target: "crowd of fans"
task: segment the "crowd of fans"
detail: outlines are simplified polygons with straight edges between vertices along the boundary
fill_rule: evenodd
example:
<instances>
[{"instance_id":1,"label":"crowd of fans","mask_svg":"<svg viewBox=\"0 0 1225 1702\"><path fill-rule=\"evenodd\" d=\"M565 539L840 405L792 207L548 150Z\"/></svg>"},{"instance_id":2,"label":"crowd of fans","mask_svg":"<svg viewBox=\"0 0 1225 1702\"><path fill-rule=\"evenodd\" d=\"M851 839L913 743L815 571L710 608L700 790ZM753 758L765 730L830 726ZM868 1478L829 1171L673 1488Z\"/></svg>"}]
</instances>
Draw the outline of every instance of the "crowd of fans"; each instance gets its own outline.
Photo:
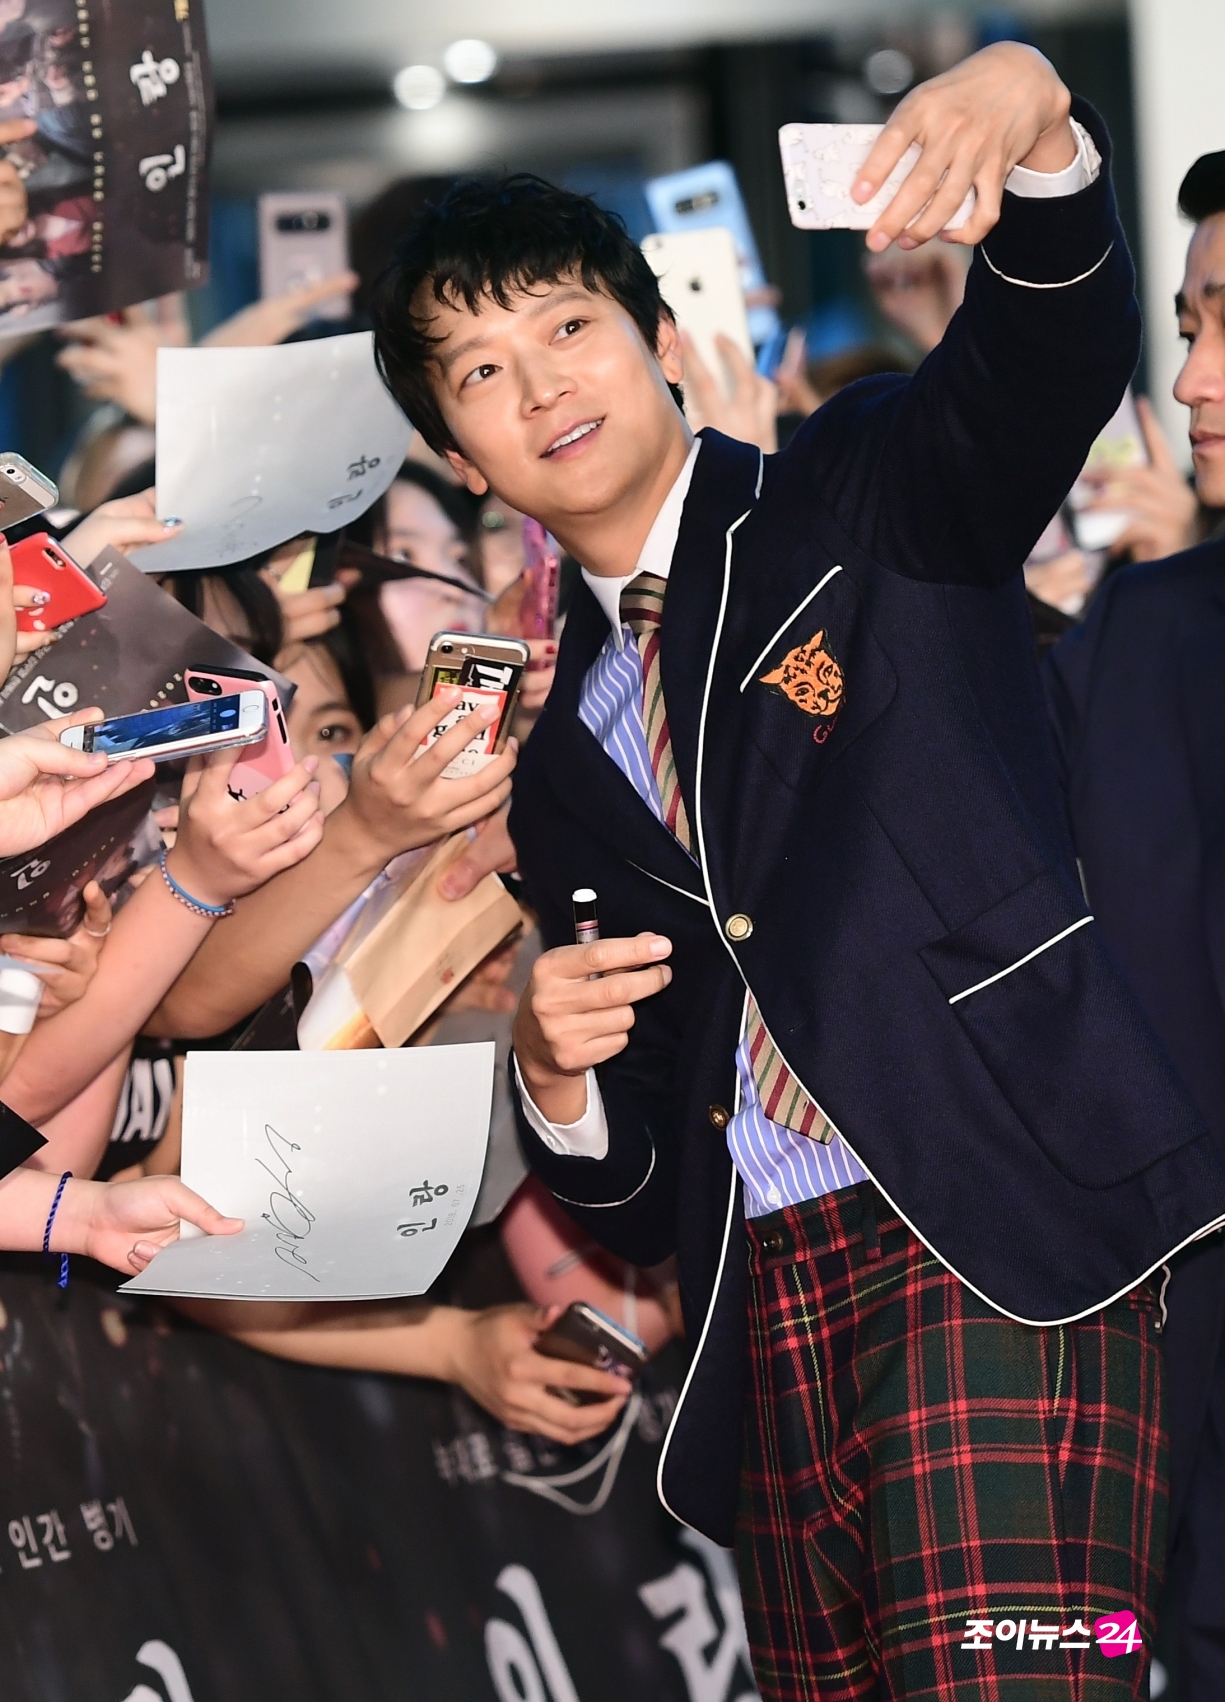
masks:
<instances>
[{"instance_id":1,"label":"crowd of fans","mask_svg":"<svg viewBox=\"0 0 1225 1702\"><path fill-rule=\"evenodd\" d=\"M446 464L416 440L387 493L346 534L382 558L425 571L373 584L354 568L313 589L287 589L286 574L312 540L298 537L254 561L163 580L160 590L296 686L288 723L296 766L271 788L239 804L226 791L235 751L192 761L179 799L152 817L172 886L148 863L109 898L91 882L80 927L65 940L5 935L0 950L49 971L31 1032L0 1037L4 1102L44 1133L48 1144L0 1185L0 1247L86 1254L131 1275L188 1222L217 1235L237 1229L177 1180L183 1055L189 1047L229 1045L305 959L319 973L354 907L397 859L465 831L471 843L440 879L443 898L462 899L486 873L515 870L506 816L518 751L551 687L557 638L535 639L514 733L504 756L464 781L441 776L470 735L461 725L413 760L445 705L413 706L429 640L439 629L517 633L524 565L523 516L458 486ZM568 1300L581 1296L630 1325L654 1352L680 1330L671 1270L636 1271L592 1247L512 1153L516 1179L499 1217L499 1236L528 1300L478 1311L425 1301L347 1305L183 1302L195 1320L284 1359L453 1381L506 1425L576 1443L606 1430L627 1400L620 1377L534 1353L532 1343ZM79 515L62 533L63 549L86 566L108 545L133 558L175 530L157 516L154 497L157 350L191 342L184 300L172 297L64 328L60 362L99 405L64 466L62 497ZM965 252L933 244L915 253L894 249L866 260L869 287L895 338L810 362L797 329L773 378L763 377L725 340L725 374L711 373L686 341L686 407L691 420L772 449L846 382L916 363L941 339L964 291ZM90 708L0 741L0 857L25 853L153 774L149 760L112 764L59 743L64 727L102 718ZM250 306L203 339L212 346L256 346L362 328L372 277L421 198L417 185L396 185L359 221L355 251L364 270ZM1140 403L1149 463L1104 480L1097 501L1132 514L1110 561L1165 556L1207 534L1217 517L1199 508L1146 403ZM504 1038L538 941L526 911L520 936L497 950L455 990L441 1016L478 1012L491 1037ZM1072 548L1026 570L1031 595L1049 608L1080 613L1102 567ZM0 678L49 635L17 633L17 613L37 595L14 581L8 547L0 540ZM354 293L353 318L316 321L313 309L340 291ZM591 1391L594 1403L573 1406L557 1389ZM427 1045L440 1031L435 1019L412 1042ZM576 567L565 563L561 619ZM0 176L0 194L19 198L21 188Z\"/></svg>"}]
</instances>

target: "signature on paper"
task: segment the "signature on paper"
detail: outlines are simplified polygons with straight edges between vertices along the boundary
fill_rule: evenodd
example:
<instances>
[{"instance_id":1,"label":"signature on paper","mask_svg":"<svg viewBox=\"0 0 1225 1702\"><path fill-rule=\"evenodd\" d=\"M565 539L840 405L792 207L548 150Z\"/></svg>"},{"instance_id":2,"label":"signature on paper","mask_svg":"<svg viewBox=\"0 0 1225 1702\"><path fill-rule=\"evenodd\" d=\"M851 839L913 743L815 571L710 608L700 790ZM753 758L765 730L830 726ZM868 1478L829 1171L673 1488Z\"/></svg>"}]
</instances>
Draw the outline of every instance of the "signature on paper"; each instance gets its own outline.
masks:
<instances>
[{"instance_id":1,"label":"signature on paper","mask_svg":"<svg viewBox=\"0 0 1225 1702\"><path fill-rule=\"evenodd\" d=\"M276 1186L269 1195L268 1209L260 1215L274 1230L277 1244L274 1250L277 1258L318 1282L319 1278L310 1270L302 1244L310 1234L315 1222L315 1215L290 1192L289 1183L293 1170L289 1156L300 1151L300 1146L279 1134L270 1124L265 1124L265 1136L276 1168L260 1158L256 1161L273 1179Z\"/></svg>"}]
</instances>

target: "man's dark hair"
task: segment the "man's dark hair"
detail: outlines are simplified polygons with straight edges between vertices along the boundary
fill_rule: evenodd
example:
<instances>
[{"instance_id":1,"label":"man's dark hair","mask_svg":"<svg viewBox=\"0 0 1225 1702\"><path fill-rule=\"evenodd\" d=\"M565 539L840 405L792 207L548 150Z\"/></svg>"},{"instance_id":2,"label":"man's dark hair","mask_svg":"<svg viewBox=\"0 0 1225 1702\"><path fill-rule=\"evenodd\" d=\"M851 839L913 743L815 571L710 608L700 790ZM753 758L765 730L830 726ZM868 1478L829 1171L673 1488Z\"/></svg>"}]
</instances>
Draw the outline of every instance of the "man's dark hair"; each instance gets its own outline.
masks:
<instances>
[{"instance_id":1,"label":"man's dark hair","mask_svg":"<svg viewBox=\"0 0 1225 1702\"><path fill-rule=\"evenodd\" d=\"M672 315L661 297L655 274L617 216L599 207L592 198L556 187L531 174L514 174L494 183L461 181L423 210L373 291L372 312L377 363L388 389L425 440L437 452L459 448L447 427L431 384L436 339L413 305L424 287L436 301L475 310L483 297L507 308L513 293L573 276L617 302L633 320L649 349L656 350L660 314ZM679 407L683 403L679 388L670 386Z\"/></svg>"},{"instance_id":2,"label":"man's dark hair","mask_svg":"<svg viewBox=\"0 0 1225 1702\"><path fill-rule=\"evenodd\" d=\"M1208 218L1225 211L1225 150L1200 156L1187 172L1180 186L1178 197L1179 210L1183 215L1197 224Z\"/></svg>"}]
</instances>

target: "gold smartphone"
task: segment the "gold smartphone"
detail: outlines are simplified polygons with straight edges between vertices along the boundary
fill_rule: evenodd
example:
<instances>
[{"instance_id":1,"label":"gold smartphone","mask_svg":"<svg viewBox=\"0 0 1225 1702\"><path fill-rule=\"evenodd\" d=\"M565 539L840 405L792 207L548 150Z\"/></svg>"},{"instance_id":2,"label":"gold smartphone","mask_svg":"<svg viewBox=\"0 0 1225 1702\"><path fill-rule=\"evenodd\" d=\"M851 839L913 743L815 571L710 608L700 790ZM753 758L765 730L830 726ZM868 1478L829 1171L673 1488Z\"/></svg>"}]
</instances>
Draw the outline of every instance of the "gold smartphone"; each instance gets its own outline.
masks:
<instances>
[{"instance_id":1,"label":"gold smartphone","mask_svg":"<svg viewBox=\"0 0 1225 1702\"><path fill-rule=\"evenodd\" d=\"M432 700L443 687L460 686L462 698L422 743L423 750L481 706L496 703L501 711L496 721L490 722L442 772L446 778L461 778L476 773L504 749L509 733L522 677L530 656L529 646L522 639L449 631L435 634L429 645L416 700L418 707Z\"/></svg>"}]
</instances>

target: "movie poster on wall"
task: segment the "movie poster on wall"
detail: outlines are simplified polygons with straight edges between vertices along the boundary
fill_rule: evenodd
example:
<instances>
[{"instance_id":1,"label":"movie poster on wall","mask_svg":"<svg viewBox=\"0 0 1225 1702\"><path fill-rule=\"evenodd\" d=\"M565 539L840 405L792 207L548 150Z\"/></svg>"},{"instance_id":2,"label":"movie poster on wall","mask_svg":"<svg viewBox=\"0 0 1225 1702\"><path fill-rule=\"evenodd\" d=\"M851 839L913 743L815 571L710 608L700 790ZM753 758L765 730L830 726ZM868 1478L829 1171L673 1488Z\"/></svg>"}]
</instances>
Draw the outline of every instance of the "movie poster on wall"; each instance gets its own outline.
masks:
<instances>
[{"instance_id":1,"label":"movie poster on wall","mask_svg":"<svg viewBox=\"0 0 1225 1702\"><path fill-rule=\"evenodd\" d=\"M0 241L0 336L18 334L122 307L207 281L208 221L207 175L212 96L201 0L6 0L0 11L0 122L27 118L37 126L32 136L0 146L23 180L28 202L27 221Z\"/></svg>"}]
</instances>

